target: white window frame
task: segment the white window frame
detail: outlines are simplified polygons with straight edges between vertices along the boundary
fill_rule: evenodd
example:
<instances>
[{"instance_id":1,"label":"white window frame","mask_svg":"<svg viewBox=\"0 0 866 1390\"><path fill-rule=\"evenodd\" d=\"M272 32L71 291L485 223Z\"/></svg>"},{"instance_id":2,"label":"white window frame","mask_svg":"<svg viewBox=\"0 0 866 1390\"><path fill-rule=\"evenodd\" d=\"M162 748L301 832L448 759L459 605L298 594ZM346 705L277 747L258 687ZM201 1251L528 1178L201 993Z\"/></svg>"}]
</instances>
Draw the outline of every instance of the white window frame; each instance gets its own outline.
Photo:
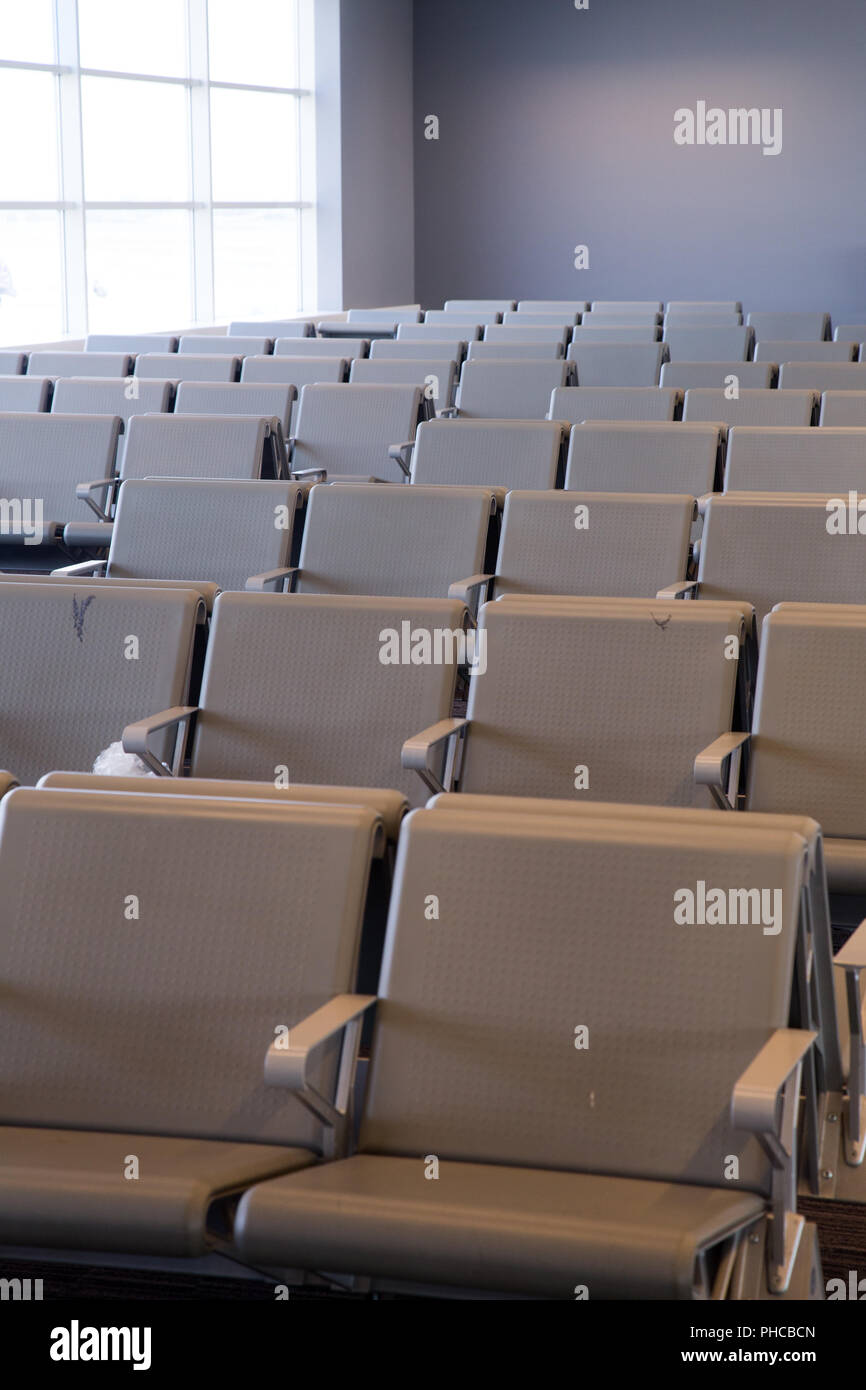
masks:
<instances>
[{"instance_id":1,"label":"white window frame","mask_svg":"<svg viewBox=\"0 0 866 1390\"><path fill-rule=\"evenodd\" d=\"M281 209L298 211L297 312L313 309L316 302L316 158L314 93L312 85L287 87L210 80L207 0L177 0L184 6L189 58L187 76L177 77L81 67L77 0L53 0L56 62L44 63L0 59L0 76L5 69L50 73L57 79L58 157L61 196L55 201L0 200L0 211L52 211L60 214L62 245L62 316L64 337L83 338L88 332L86 237L88 212L110 210L185 211L191 214L191 296L194 326L215 323L213 211L227 209ZM188 91L187 137L189 144L191 199L182 201L102 201L85 199L81 77L120 79L181 86ZM212 194L210 93L215 88L290 96L297 99L299 199L288 201L214 201ZM297 0L298 73L311 78L314 72L314 0ZM163 331L186 325L166 324ZM129 324L130 331L138 331L138 324Z\"/></svg>"}]
</instances>

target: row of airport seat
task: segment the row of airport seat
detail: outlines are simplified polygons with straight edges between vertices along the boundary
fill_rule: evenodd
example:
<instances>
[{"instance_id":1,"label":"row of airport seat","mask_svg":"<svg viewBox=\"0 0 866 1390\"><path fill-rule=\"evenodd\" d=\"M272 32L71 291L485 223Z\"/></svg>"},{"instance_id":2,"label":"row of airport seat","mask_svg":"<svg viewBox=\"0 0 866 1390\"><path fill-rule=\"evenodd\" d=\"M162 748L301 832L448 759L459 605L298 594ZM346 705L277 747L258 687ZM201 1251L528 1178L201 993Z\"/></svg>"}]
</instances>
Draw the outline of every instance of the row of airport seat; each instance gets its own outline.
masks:
<instances>
[{"instance_id":1,"label":"row of airport seat","mask_svg":"<svg viewBox=\"0 0 866 1390\"><path fill-rule=\"evenodd\" d=\"M208 406L209 414L157 413L130 416L123 437L118 416L65 413L0 415L0 491L7 503L2 540L19 541L24 519L16 532L8 499L39 500L45 542L55 541L64 527L68 545L103 545L117 490L133 480L184 478L256 482L269 476L280 481L291 467L295 484L307 489L312 479L403 479L407 468L412 486L471 486L491 489L500 507L507 491L564 488L571 492L677 493L699 498L714 492L864 492L864 428L805 425L780 427L732 425L728 430L711 422L585 420L569 428L568 421L424 420L415 428L423 402L416 388L306 386L290 465L286 460L279 417L214 414L213 391L236 389L202 385L189 407ZM582 388L568 388L557 396L582 393ZM590 414L582 402L575 413ZM400 432L408 438L389 445Z\"/></svg>"},{"instance_id":2,"label":"row of airport seat","mask_svg":"<svg viewBox=\"0 0 866 1390\"><path fill-rule=\"evenodd\" d=\"M540 1298L810 1299L823 1296L815 1227L795 1213L796 1182L808 1168L798 1094L822 1095L835 1042L832 1008L803 1014L796 997L810 961L827 965L819 827L804 817L442 795L391 830L399 840L380 978L362 991L357 973L368 884L386 832L385 815L336 786L317 804L295 788L171 779L111 782L54 773L37 788L12 789L0 802L0 881L5 905L0 964L9 998L0 1018L3 1118L0 1148L0 1243L176 1262L219 1251L276 1282L358 1290ZM685 885L701 882L736 903L744 891L775 903L772 918L759 915L736 927L696 926L674 912ZM361 1113L353 1104L359 1023L376 1012Z\"/></svg>"}]
</instances>

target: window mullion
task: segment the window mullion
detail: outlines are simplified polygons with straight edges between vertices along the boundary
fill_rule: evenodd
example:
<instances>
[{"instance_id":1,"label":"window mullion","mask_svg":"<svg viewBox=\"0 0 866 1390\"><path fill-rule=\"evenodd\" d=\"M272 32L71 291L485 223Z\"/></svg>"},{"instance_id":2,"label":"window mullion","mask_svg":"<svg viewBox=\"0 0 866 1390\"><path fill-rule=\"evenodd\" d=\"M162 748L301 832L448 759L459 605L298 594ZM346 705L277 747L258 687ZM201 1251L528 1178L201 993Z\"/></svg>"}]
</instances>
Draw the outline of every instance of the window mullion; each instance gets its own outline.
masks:
<instances>
[{"instance_id":1,"label":"window mullion","mask_svg":"<svg viewBox=\"0 0 866 1390\"><path fill-rule=\"evenodd\" d=\"M61 186L61 199L68 205L63 214L64 289L65 293L64 316L66 334L83 337L87 332L88 316L87 291L86 232L84 205L83 133L78 34L78 0L55 0L55 15L58 63L62 70L58 76L58 112Z\"/></svg>"},{"instance_id":2,"label":"window mullion","mask_svg":"<svg viewBox=\"0 0 866 1390\"><path fill-rule=\"evenodd\" d=\"M189 90L190 114L190 163L192 180L193 220L193 234L194 318L196 322L212 323L215 315L214 300L214 265L211 190L210 111L208 32L207 0L188 0L188 26L190 75L193 80Z\"/></svg>"}]
</instances>

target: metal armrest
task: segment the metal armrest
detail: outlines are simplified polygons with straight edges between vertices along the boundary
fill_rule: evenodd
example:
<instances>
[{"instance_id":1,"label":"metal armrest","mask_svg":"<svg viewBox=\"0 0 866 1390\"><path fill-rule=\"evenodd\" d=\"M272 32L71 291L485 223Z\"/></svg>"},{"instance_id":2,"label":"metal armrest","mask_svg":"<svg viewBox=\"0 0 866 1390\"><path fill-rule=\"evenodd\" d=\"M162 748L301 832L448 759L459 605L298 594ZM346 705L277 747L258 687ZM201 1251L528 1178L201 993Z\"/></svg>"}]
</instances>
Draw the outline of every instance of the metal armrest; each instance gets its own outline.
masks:
<instances>
[{"instance_id":1,"label":"metal armrest","mask_svg":"<svg viewBox=\"0 0 866 1390\"><path fill-rule=\"evenodd\" d=\"M683 598L687 595L694 598L694 592L698 586L698 580L691 580L689 581L678 581L671 585L665 587L657 592L656 599L673 600Z\"/></svg>"},{"instance_id":2,"label":"metal armrest","mask_svg":"<svg viewBox=\"0 0 866 1390\"><path fill-rule=\"evenodd\" d=\"M275 591L286 592L285 580L293 577L301 571L296 567L285 567L271 570L248 578L245 584L245 591L263 592L267 586L272 584L281 586Z\"/></svg>"},{"instance_id":3,"label":"metal armrest","mask_svg":"<svg viewBox=\"0 0 866 1390\"><path fill-rule=\"evenodd\" d=\"M290 474L291 480L296 480L311 477L315 477L325 481L327 478L327 468L314 468L310 469L296 471L292 470Z\"/></svg>"},{"instance_id":4,"label":"metal armrest","mask_svg":"<svg viewBox=\"0 0 866 1390\"><path fill-rule=\"evenodd\" d=\"M705 515L706 509L708 504L716 494L712 492L703 494L696 499L696 506L697 514L702 517Z\"/></svg>"},{"instance_id":5,"label":"metal armrest","mask_svg":"<svg viewBox=\"0 0 866 1390\"><path fill-rule=\"evenodd\" d=\"M76 498L86 503L96 514L101 521L107 522L111 520L106 508L113 502L116 491L120 484L120 479L117 477L100 479L82 483L76 484ZM102 506L97 503L92 494L104 489L105 495Z\"/></svg>"},{"instance_id":6,"label":"metal armrest","mask_svg":"<svg viewBox=\"0 0 866 1390\"><path fill-rule=\"evenodd\" d=\"M198 711L198 706L176 706L142 720L127 725L123 732L122 743L125 752L135 754L156 774L162 776L172 775L171 769L161 762L149 748L149 739L151 734L187 720Z\"/></svg>"},{"instance_id":7,"label":"metal armrest","mask_svg":"<svg viewBox=\"0 0 866 1390\"><path fill-rule=\"evenodd\" d=\"M735 1084L732 1096L730 1113L732 1126L754 1133L772 1164L771 1185L772 1216L769 1226L767 1246L768 1286L772 1293L785 1292L788 1288L805 1222L796 1212L796 1136L802 1062L818 1035L816 1031L799 1029L776 1029Z\"/></svg>"},{"instance_id":8,"label":"metal armrest","mask_svg":"<svg viewBox=\"0 0 866 1390\"><path fill-rule=\"evenodd\" d=\"M458 417L459 413L459 407L455 405L452 405L441 408L438 413L440 419L453 419Z\"/></svg>"},{"instance_id":9,"label":"metal armrest","mask_svg":"<svg viewBox=\"0 0 866 1390\"><path fill-rule=\"evenodd\" d=\"M697 754L694 764L694 780L696 784L707 786L715 803L723 810L735 810L726 793L726 765L733 754L750 740L750 734L746 732L728 732L720 736Z\"/></svg>"},{"instance_id":10,"label":"metal armrest","mask_svg":"<svg viewBox=\"0 0 866 1390\"><path fill-rule=\"evenodd\" d=\"M69 576L104 575L107 565L107 560L90 560L51 570L51 574L58 576Z\"/></svg>"},{"instance_id":11,"label":"metal armrest","mask_svg":"<svg viewBox=\"0 0 866 1390\"><path fill-rule=\"evenodd\" d=\"M866 967L866 921L863 921L834 958L833 964L844 970L847 1008L850 1036L850 1062L845 1105L845 1154L848 1164L860 1166L866 1154L866 1042L866 1019L860 985L860 971Z\"/></svg>"},{"instance_id":12,"label":"metal armrest","mask_svg":"<svg viewBox=\"0 0 866 1390\"><path fill-rule=\"evenodd\" d=\"M470 721L464 718L445 718L405 742L401 754L401 762L404 769L416 771L431 792L438 793L450 790L453 782L458 741L464 737ZM432 754L440 745L451 740L451 745L448 751L444 781L440 781L430 764Z\"/></svg>"},{"instance_id":13,"label":"metal armrest","mask_svg":"<svg viewBox=\"0 0 866 1390\"><path fill-rule=\"evenodd\" d=\"M409 440L399 444L391 445L388 450L388 457L397 462L403 471L406 477L410 477L411 465L411 458L414 447L414 440Z\"/></svg>"},{"instance_id":14,"label":"metal armrest","mask_svg":"<svg viewBox=\"0 0 866 1390\"><path fill-rule=\"evenodd\" d=\"M482 599L481 591L487 589L494 579L494 575L478 573L468 578L451 584L448 590L448 598L462 601L470 610L474 618L480 605L487 598ZM474 595L474 599L470 603L470 595Z\"/></svg>"},{"instance_id":15,"label":"metal armrest","mask_svg":"<svg viewBox=\"0 0 866 1390\"><path fill-rule=\"evenodd\" d=\"M349 1110L363 1016L369 1008L377 1002L377 996L343 994L336 996L288 1031L287 1035L272 1042L264 1059L264 1083L290 1089L308 1109L331 1130L341 1132ZM308 1073L312 1051L342 1031L344 1035L334 1098L330 1101L310 1082Z\"/></svg>"}]
</instances>

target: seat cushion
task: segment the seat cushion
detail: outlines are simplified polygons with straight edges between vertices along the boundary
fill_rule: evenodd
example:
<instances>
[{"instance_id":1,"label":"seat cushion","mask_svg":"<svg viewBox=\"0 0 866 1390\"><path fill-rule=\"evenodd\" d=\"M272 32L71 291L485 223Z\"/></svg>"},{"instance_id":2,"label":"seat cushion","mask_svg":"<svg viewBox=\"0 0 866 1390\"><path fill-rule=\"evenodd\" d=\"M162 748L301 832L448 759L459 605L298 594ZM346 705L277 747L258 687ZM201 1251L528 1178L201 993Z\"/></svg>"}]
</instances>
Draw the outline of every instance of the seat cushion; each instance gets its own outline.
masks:
<instances>
[{"instance_id":1,"label":"seat cushion","mask_svg":"<svg viewBox=\"0 0 866 1390\"><path fill-rule=\"evenodd\" d=\"M206 1222L208 1207L213 1200L280 1173L286 1173L316 1160L306 1149L253 1144L180 1139L131 1134L4 1126L0 1130L0 1243L177 1256L197 1256L207 1251ZM133 1159L137 1159L138 1178L126 1175L134 1172Z\"/></svg>"},{"instance_id":2,"label":"seat cushion","mask_svg":"<svg viewBox=\"0 0 866 1390\"><path fill-rule=\"evenodd\" d=\"M694 1257L700 1249L760 1216L765 1206L752 1192L441 1160L437 1179L427 1178L433 1156L409 1159L363 1154L262 1183L244 1194L237 1211L234 1237L243 1258L251 1262L555 1298L573 1299L576 1284L587 1285L589 1297L687 1298L692 1294Z\"/></svg>"}]
</instances>

